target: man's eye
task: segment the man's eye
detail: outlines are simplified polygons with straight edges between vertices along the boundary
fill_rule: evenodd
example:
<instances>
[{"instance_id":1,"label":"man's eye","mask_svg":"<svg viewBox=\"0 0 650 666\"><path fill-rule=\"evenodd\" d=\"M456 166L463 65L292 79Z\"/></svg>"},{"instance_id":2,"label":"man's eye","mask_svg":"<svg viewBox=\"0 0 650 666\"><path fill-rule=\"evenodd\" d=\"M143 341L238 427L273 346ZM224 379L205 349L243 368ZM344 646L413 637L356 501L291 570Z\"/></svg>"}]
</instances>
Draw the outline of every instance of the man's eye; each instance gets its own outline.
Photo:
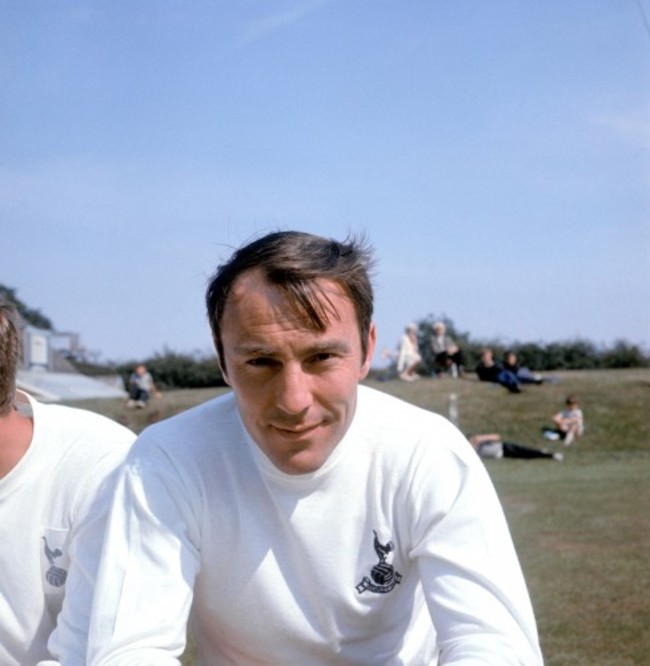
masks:
<instances>
[{"instance_id":1,"label":"man's eye","mask_svg":"<svg viewBox=\"0 0 650 666\"><path fill-rule=\"evenodd\" d=\"M336 356L335 355L329 352L323 352L314 356L314 361L318 362L322 362L327 361L334 358Z\"/></svg>"},{"instance_id":2,"label":"man's eye","mask_svg":"<svg viewBox=\"0 0 650 666\"><path fill-rule=\"evenodd\" d=\"M274 363L273 359L268 358L264 357L254 358L247 361L247 364L254 367L264 367L272 365Z\"/></svg>"}]
</instances>

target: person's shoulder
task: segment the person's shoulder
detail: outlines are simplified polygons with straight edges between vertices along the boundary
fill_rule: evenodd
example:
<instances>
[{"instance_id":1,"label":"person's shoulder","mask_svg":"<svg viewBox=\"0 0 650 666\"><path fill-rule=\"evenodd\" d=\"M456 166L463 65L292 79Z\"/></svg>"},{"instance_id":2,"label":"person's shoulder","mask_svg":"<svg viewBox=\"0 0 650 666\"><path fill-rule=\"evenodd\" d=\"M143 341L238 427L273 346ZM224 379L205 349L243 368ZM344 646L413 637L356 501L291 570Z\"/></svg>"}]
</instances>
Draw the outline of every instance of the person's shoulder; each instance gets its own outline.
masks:
<instances>
[{"instance_id":1,"label":"person's shoulder","mask_svg":"<svg viewBox=\"0 0 650 666\"><path fill-rule=\"evenodd\" d=\"M135 434L127 428L111 419L88 410L54 404L43 404L33 401L34 431L32 445L35 456L32 460L38 466L47 467L51 483L60 488L61 496L65 495L65 488L74 493L74 487L84 484L89 487L100 484L104 478L123 461L136 438Z\"/></svg>"},{"instance_id":2,"label":"person's shoulder","mask_svg":"<svg viewBox=\"0 0 650 666\"><path fill-rule=\"evenodd\" d=\"M233 392L229 391L171 417L149 426L140 434L137 440L138 448L142 451L148 448L168 449L172 450L179 447L186 451L192 450L221 441L228 440L229 435L239 427L240 423Z\"/></svg>"},{"instance_id":3,"label":"person's shoulder","mask_svg":"<svg viewBox=\"0 0 650 666\"><path fill-rule=\"evenodd\" d=\"M117 446L130 444L136 437L134 433L124 425L108 417L88 409L56 404L45 404L32 400L32 406L36 429L46 429L58 439L67 438L76 441L92 441L95 448L99 447L106 443Z\"/></svg>"},{"instance_id":4,"label":"person's shoulder","mask_svg":"<svg viewBox=\"0 0 650 666\"><path fill-rule=\"evenodd\" d=\"M387 411L375 413L378 417L390 415L393 419L393 414L398 413L405 412L413 414L418 413L430 413L415 405L397 397L373 387L361 384L358 388L358 405L361 410L373 410L382 409Z\"/></svg>"},{"instance_id":5,"label":"person's shoulder","mask_svg":"<svg viewBox=\"0 0 650 666\"><path fill-rule=\"evenodd\" d=\"M462 467L473 465L478 458L474 450L461 432L445 417L369 387L360 387L359 398L359 422L355 425L363 429L359 437L365 437L367 444L381 460L387 461L398 470L423 464L437 473L442 473L451 466Z\"/></svg>"},{"instance_id":6,"label":"person's shoulder","mask_svg":"<svg viewBox=\"0 0 650 666\"><path fill-rule=\"evenodd\" d=\"M189 486L204 483L216 483L217 477L246 455L245 436L233 392L229 393L216 397L167 419L151 425L142 431L131 448L125 462L128 473L150 478L168 474L192 480Z\"/></svg>"},{"instance_id":7,"label":"person's shoulder","mask_svg":"<svg viewBox=\"0 0 650 666\"><path fill-rule=\"evenodd\" d=\"M436 432L440 429L454 428L446 418L439 414L418 406L379 390L366 386L359 386L359 416L363 421L365 425L375 431L421 434L429 435Z\"/></svg>"}]
</instances>

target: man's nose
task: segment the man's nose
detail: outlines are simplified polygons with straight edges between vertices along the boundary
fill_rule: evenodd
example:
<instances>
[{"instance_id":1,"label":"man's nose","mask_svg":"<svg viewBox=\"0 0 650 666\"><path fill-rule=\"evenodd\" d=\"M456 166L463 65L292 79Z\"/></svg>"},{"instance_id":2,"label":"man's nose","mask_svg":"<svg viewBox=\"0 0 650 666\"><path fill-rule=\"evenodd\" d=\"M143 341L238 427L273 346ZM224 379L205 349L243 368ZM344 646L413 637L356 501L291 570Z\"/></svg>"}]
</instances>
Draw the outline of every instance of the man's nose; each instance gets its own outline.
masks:
<instances>
[{"instance_id":1,"label":"man's nose","mask_svg":"<svg viewBox=\"0 0 650 666\"><path fill-rule=\"evenodd\" d=\"M282 370L278 378L278 384L276 400L278 407L287 414L297 415L307 410L312 405L311 379L310 375L304 370L300 364L296 363L285 366Z\"/></svg>"}]
</instances>

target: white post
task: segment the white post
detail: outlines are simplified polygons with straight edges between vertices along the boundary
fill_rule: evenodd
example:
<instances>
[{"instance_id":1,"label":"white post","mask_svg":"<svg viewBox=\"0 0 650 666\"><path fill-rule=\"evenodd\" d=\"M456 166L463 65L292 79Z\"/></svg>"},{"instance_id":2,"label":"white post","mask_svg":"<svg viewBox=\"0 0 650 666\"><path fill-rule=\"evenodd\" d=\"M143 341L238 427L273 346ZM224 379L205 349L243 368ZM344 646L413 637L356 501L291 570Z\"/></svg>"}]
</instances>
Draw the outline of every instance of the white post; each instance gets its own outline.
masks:
<instances>
[{"instance_id":1,"label":"white post","mask_svg":"<svg viewBox=\"0 0 650 666\"><path fill-rule=\"evenodd\" d=\"M459 426L459 416L458 401L458 397L456 393L450 393L448 400L448 417L451 422L457 427Z\"/></svg>"}]
</instances>

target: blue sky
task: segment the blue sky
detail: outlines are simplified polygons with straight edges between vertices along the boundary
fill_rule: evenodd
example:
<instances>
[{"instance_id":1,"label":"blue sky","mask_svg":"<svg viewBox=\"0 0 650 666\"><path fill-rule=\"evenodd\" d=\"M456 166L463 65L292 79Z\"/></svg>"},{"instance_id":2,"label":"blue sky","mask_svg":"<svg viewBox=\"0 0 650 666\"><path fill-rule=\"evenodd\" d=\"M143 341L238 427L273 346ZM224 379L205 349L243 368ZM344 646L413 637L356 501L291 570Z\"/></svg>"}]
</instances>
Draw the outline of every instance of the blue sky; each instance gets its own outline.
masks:
<instances>
[{"instance_id":1,"label":"blue sky","mask_svg":"<svg viewBox=\"0 0 650 666\"><path fill-rule=\"evenodd\" d=\"M50 317L58 330L79 332L85 345L106 360L141 359L166 348L187 353L212 349L202 303L206 280L231 249L265 231L294 228L337 237L365 231L377 250L376 311L380 349L394 348L406 322L443 314L475 338L546 342L582 338L607 345L620 338L650 347L650 2L646 0L450 0L376 1L74 0L0 0L0 201L1 239L0 282L17 290L20 299Z\"/></svg>"}]
</instances>

